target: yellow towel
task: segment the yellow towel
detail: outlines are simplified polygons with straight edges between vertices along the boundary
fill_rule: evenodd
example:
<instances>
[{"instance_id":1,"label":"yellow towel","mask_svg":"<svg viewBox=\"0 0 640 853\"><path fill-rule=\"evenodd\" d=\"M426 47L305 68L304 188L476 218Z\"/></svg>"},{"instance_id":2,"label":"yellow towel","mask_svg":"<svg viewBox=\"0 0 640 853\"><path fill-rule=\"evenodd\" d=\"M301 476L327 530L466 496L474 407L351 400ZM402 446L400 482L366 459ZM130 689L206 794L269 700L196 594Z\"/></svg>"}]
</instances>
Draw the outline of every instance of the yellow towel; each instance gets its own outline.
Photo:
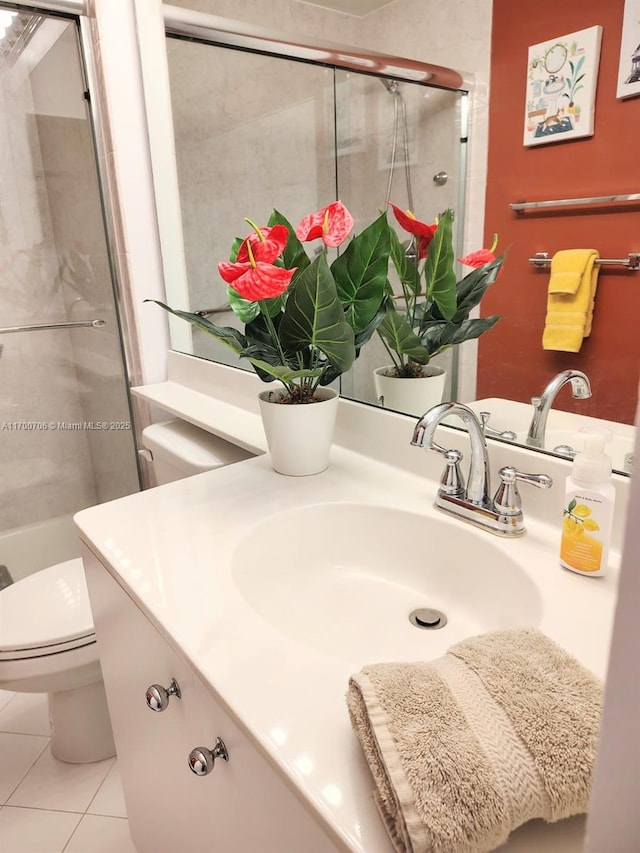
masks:
<instances>
[{"instance_id":1,"label":"yellow towel","mask_svg":"<svg viewBox=\"0 0 640 853\"><path fill-rule=\"evenodd\" d=\"M579 352L584 338L590 335L592 324L593 312L599 267L594 263L600 254L594 249L573 249L556 252L552 260L548 292L547 311L542 342L543 349L572 352Z\"/></svg>"}]
</instances>

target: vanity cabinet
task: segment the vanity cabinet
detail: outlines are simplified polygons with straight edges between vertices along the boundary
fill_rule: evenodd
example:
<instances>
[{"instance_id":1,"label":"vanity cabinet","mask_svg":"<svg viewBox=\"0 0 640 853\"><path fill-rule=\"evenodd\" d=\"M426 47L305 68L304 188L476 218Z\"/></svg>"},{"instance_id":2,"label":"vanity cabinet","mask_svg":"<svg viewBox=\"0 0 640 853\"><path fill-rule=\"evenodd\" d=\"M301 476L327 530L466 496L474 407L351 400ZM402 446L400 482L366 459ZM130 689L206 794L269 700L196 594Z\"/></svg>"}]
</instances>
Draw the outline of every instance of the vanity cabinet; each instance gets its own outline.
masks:
<instances>
[{"instance_id":1,"label":"vanity cabinet","mask_svg":"<svg viewBox=\"0 0 640 853\"><path fill-rule=\"evenodd\" d=\"M273 768L176 651L166 641L95 555L84 545L83 557L131 832L138 853L303 853L335 853L342 848L326 835L318 821L275 772ZM214 748L217 738L223 739L230 761L217 758L210 774L197 777L187 763L193 747ZM166 710L156 713L146 705L147 688L155 683L168 688L174 678L182 696L170 695Z\"/></svg>"}]
</instances>

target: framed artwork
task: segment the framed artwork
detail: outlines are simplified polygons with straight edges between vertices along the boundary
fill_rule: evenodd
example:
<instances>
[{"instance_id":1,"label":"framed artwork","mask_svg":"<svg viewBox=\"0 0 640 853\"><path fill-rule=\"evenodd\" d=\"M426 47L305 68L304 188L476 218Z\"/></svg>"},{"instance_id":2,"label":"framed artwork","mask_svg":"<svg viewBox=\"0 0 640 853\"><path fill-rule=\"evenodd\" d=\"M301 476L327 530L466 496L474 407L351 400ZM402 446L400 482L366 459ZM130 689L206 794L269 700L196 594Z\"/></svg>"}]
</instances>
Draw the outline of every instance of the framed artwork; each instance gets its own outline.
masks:
<instances>
[{"instance_id":1,"label":"framed artwork","mask_svg":"<svg viewBox=\"0 0 640 853\"><path fill-rule=\"evenodd\" d=\"M617 98L624 98L640 94L640 0L625 0L618 78L617 93Z\"/></svg>"},{"instance_id":2,"label":"framed artwork","mask_svg":"<svg viewBox=\"0 0 640 853\"><path fill-rule=\"evenodd\" d=\"M594 131L595 99L602 32L602 27L597 26L564 35L530 47L528 52L527 87L523 142L525 146L534 146L551 142L566 141L593 135Z\"/></svg>"}]
</instances>

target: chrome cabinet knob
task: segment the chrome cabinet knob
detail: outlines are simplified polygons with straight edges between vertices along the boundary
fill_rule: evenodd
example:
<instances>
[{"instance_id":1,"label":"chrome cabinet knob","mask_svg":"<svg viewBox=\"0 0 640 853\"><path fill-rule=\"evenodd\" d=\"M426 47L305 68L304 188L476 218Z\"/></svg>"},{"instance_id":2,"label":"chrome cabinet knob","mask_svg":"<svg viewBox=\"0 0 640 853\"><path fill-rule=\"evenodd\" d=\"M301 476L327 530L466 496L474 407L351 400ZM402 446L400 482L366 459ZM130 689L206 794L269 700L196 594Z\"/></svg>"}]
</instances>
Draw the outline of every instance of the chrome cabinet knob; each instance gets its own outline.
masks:
<instances>
[{"instance_id":1,"label":"chrome cabinet knob","mask_svg":"<svg viewBox=\"0 0 640 853\"><path fill-rule=\"evenodd\" d=\"M160 685L154 684L147 688L146 695L146 704L153 712L161 712L165 711L169 704L169 700L171 696L176 696L179 700L181 697L181 690L176 680L174 678L167 689Z\"/></svg>"},{"instance_id":2,"label":"chrome cabinet knob","mask_svg":"<svg viewBox=\"0 0 640 853\"><path fill-rule=\"evenodd\" d=\"M211 750L205 747L196 747L190 752L188 760L189 767L193 773L199 776L205 776L212 772L214 768L216 758L221 758L229 762L229 756L225 745L221 738L216 738L215 747Z\"/></svg>"}]
</instances>

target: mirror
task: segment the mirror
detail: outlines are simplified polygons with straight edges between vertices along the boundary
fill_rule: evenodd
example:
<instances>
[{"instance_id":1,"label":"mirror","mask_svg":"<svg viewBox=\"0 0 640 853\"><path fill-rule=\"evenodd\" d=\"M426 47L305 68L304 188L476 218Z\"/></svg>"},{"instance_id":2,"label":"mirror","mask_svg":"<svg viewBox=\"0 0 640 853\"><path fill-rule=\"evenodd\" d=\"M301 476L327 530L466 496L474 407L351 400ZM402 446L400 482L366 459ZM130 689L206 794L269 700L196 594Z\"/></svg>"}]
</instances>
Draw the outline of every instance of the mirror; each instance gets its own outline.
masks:
<instances>
[{"instance_id":1,"label":"mirror","mask_svg":"<svg viewBox=\"0 0 640 853\"><path fill-rule=\"evenodd\" d=\"M216 263L228 259L233 238L246 234L245 216L262 225L276 207L293 225L334 198L341 198L354 217L356 234L373 221L391 200L402 209L411 209L423 199L421 215L430 222L449 207L455 210L454 241L459 255L464 189L459 179L465 144L461 139L467 97L466 93L223 47L171 38L167 43L188 285L188 311L203 312L219 325L243 326L228 307L226 284L217 275ZM352 370L342 377L342 394L369 403L378 403L373 372L390 361L382 341L376 335L362 350ZM206 333L193 330L192 354L247 369L251 367ZM447 370L446 396L455 395L452 352L434 359ZM246 80L252 80L250 105L239 109ZM409 235L388 215L401 241L408 243ZM211 68L220 82L212 92ZM209 111L201 110L207 99L213 105Z\"/></svg>"},{"instance_id":2,"label":"mirror","mask_svg":"<svg viewBox=\"0 0 640 853\"><path fill-rule=\"evenodd\" d=\"M220 325L240 325L227 304L226 285L217 276L217 262L227 259L233 238L245 235L244 216L263 224L275 206L293 223L337 197L345 203L356 219L356 232L373 220L389 199L404 209L413 209L419 218L430 223L448 207L454 210L454 246L457 258L462 254L465 187L459 176L465 171L467 95L465 91L450 90L244 50L168 37L167 47L189 295L185 310L203 311ZM490 435L515 433L515 440L523 443L534 411L528 402L558 371L550 372L542 387L521 389L504 401L499 393L479 393L481 403L474 403L475 375L488 370L487 360L478 362L476 342L464 344L462 360L459 346L433 359L430 363L447 371L443 399L461 399L478 409L491 411ZM377 336L363 349L351 372L342 377L341 392L348 397L376 405L380 402L373 371L389 363L389 356ZM195 355L246 369L251 367L209 336L195 329L190 351ZM578 422L555 424L553 411L549 421L554 449L570 446ZM627 445L632 448L633 428L627 424L621 460L613 467L624 471L629 463ZM499 299L509 288L497 282L490 313L508 314ZM569 392L560 391L557 405L566 409ZM409 236L398 226L401 241ZM511 402L521 407L516 411L507 407ZM175 348L185 351L184 339Z\"/></svg>"}]
</instances>

